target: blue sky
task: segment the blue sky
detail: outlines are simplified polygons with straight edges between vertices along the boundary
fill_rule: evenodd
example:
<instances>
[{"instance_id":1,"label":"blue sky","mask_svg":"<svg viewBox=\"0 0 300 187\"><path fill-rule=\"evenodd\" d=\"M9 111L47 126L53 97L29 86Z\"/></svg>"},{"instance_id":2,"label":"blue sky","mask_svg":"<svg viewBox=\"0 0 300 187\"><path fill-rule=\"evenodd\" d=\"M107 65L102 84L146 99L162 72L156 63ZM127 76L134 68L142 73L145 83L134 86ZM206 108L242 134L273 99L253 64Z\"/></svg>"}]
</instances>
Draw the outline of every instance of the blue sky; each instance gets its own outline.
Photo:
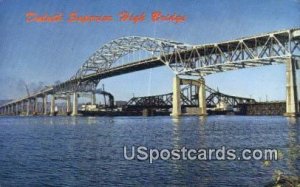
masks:
<instances>
[{"instance_id":1,"label":"blue sky","mask_svg":"<svg viewBox=\"0 0 300 187\"><path fill-rule=\"evenodd\" d=\"M7 99L19 97L26 93L24 82L32 89L40 84L51 84L58 80L67 80L73 75L91 54L107 42L120 37L133 35L154 37L170 39L192 44L202 44L238 38L245 36L300 26L300 1L296 0L251 1L241 0L225 1L219 0L207 1L193 0L187 1L183 0L163 1L156 0L138 1L85 0L79 1L49 0L29 0L25 1L17 0L0 0L0 99ZM254 68L211 75L206 78L206 82L210 87L217 88L221 91L230 94L265 100L267 94L268 100L283 100L285 96L285 67L280 65L260 68ZM114 94L117 100L127 100L134 94L138 96L167 93L171 91L173 73L166 67L162 67L107 79L101 81L107 90ZM146 12L146 21L138 24L128 23L121 23L117 21L105 23L87 23L83 24L62 22L58 23L25 23L25 14L31 10L39 14L50 14L62 13L67 17L69 13L75 11L81 15L112 15L116 17L123 10L137 14ZM165 14L171 14L175 13L187 16L187 21L179 24L169 23L153 23L149 20L149 16L154 10L158 10Z\"/></svg>"}]
</instances>

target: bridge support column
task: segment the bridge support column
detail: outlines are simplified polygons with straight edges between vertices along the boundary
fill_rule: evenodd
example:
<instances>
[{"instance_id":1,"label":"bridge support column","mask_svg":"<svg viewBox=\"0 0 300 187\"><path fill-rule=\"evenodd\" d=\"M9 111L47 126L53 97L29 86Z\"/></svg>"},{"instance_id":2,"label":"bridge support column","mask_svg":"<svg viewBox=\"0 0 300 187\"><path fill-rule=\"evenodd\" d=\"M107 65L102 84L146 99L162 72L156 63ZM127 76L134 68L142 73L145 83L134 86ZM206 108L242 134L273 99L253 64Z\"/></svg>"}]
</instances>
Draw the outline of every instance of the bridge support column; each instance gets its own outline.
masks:
<instances>
[{"instance_id":1,"label":"bridge support column","mask_svg":"<svg viewBox=\"0 0 300 187\"><path fill-rule=\"evenodd\" d=\"M15 115L18 115L19 107L18 103L15 103Z\"/></svg>"},{"instance_id":2,"label":"bridge support column","mask_svg":"<svg viewBox=\"0 0 300 187\"><path fill-rule=\"evenodd\" d=\"M11 115L14 115L14 106L15 105L11 104Z\"/></svg>"},{"instance_id":3,"label":"bridge support column","mask_svg":"<svg viewBox=\"0 0 300 187\"><path fill-rule=\"evenodd\" d=\"M29 116L30 112L30 99L27 100L26 111L26 116Z\"/></svg>"},{"instance_id":4,"label":"bridge support column","mask_svg":"<svg viewBox=\"0 0 300 187\"><path fill-rule=\"evenodd\" d=\"M92 92L92 99L91 97L92 101L91 104L94 105L96 104L96 93L94 92Z\"/></svg>"},{"instance_id":5,"label":"bridge support column","mask_svg":"<svg viewBox=\"0 0 300 187\"><path fill-rule=\"evenodd\" d=\"M72 116L74 116L78 115L78 96L77 92L74 92L73 97L73 103Z\"/></svg>"},{"instance_id":6,"label":"bridge support column","mask_svg":"<svg viewBox=\"0 0 300 187\"><path fill-rule=\"evenodd\" d=\"M14 106L14 115L17 115L17 103L15 103Z\"/></svg>"},{"instance_id":7,"label":"bridge support column","mask_svg":"<svg viewBox=\"0 0 300 187\"><path fill-rule=\"evenodd\" d=\"M16 103L16 114L17 116L20 112L20 103Z\"/></svg>"},{"instance_id":8,"label":"bridge support column","mask_svg":"<svg viewBox=\"0 0 300 187\"><path fill-rule=\"evenodd\" d=\"M38 98L36 98L38 97L34 98L34 114L37 114L38 112Z\"/></svg>"},{"instance_id":9,"label":"bridge support column","mask_svg":"<svg viewBox=\"0 0 300 187\"><path fill-rule=\"evenodd\" d=\"M13 114L16 115L17 115L17 103L16 103L14 104L13 105L13 109L14 107Z\"/></svg>"},{"instance_id":10,"label":"bridge support column","mask_svg":"<svg viewBox=\"0 0 300 187\"><path fill-rule=\"evenodd\" d=\"M55 97L53 94L51 97L51 101L50 112L50 116L54 116L55 114Z\"/></svg>"},{"instance_id":11,"label":"bridge support column","mask_svg":"<svg viewBox=\"0 0 300 187\"><path fill-rule=\"evenodd\" d=\"M199 80L200 82L198 94L199 106L199 115L201 116L205 116L207 115L206 104L206 93L205 84L205 80L206 79L202 78Z\"/></svg>"},{"instance_id":12,"label":"bridge support column","mask_svg":"<svg viewBox=\"0 0 300 187\"><path fill-rule=\"evenodd\" d=\"M20 101L20 114L21 116L24 112L24 101Z\"/></svg>"},{"instance_id":13,"label":"bridge support column","mask_svg":"<svg viewBox=\"0 0 300 187\"><path fill-rule=\"evenodd\" d=\"M26 101L24 100L22 100L22 112L21 110L22 115L24 115L26 110L25 106L26 108Z\"/></svg>"},{"instance_id":14,"label":"bridge support column","mask_svg":"<svg viewBox=\"0 0 300 187\"><path fill-rule=\"evenodd\" d=\"M68 116L71 111L71 105L70 96L71 95L67 94L66 99L66 112Z\"/></svg>"},{"instance_id":15,"label":"bridge support column","mask_svg":"<svg viewBox=\"0 0 300 187\"><path fill-rule=\"evenodd\" d=\"M14 106L16 105L12 104L11 106L12 110L11 114L14 115L15 115L15 107Z\"/></svg>"},{"instance_id":16,"label":"bridge support column","mask_svg":"<svg viewBox=\"0 0 300 187\"><path fill-rule=\"evenodd\" d=\"M181 94L180 83L180 79L177 74L173 79L173 92L172 109L172 113L171 115L175 117L178 116L180 116L182 114L181 109Z\"/></svg>"},{"instance_id":17,"label":"bridge support column","mask_svg":"<svg viewBox=\"0 0 300 187\"><path fill-rule=\"evenodd\" d=\"M288 116L293 117L299 115L299 107L297 91L296 74L296 61L295 59L291 57L292 58L288 58L286 62L286 77L287 81L286 86L286 111L285 116Z\"/></svg>"},{"instance_id":18,"label":"bridge support column","mask_svg":"<svg viewBox=\"0 0 300 187\"><path fill-rule=\"evenodd\" d=\"M48 111L47 110L48 105L47 107L47 95L44 95L43 100L43 111L44 115L47 115Z\"/></svg>"}]
</instances>

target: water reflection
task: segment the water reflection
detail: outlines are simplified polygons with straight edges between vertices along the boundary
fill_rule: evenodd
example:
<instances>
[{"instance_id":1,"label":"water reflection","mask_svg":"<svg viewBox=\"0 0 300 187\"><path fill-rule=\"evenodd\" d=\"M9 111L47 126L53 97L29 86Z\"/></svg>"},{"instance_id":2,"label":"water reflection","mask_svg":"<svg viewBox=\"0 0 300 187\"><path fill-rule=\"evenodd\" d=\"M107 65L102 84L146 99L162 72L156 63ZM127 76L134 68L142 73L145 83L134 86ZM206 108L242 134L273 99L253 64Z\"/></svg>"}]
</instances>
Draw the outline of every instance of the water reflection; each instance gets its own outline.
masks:
<instances>
[{"instance_id":1,"label":"water reflection","mask_svg":"<svg viewBox=\"0 0 300 187\"><path fill-rule=\"evenodd\" d=\"M172 117L171 120L172 118L173 124L178 125L179 125L181 117Z\"/></svg>"},{"instance_id":2,"label":"water reflection","mask_svg":"<svg viewBox=\"0 0 300 187\"><path fill-rule=\"evenodd\" d=\"M183 116L179 118L172 118L172 123L173 127L172 132L172 139L173 149L177 149L180 150L184 147L189 150L189 149L193 149L197 150L206 147L206 139L207 133L205 130L205 126L207 122L207 117L203 117L193 116L191 117ZM189 179L189 172L201 173L208 169L209 162L201 161L197 160L197 154L193 154L193 156L196 156L196 160L183 160L183 157L179 160L172 160L172 171L174 176L178 176L178 182L182 182L180 183L186 184L190 183ZM202 179L203 180L202 184L207 183L212 180L211 176L206 176L205 173ZM187 158L187 151L185 154Z\"/></svg>"},{"instance_id":3,"label":"water reflection","mask_svg":"<svg viewBox=\"0 0 300 187\"><path fill-rule=\"evenodd\" d=\"M207 120L207 116L199 116L199 122L201 123L198 123L202 126L204 126L206 124Z\"/></svg>"},{"instance_id":4,"label":"water reflection","mask_svg":"<svg viewBox=\"0 0 300 187\"><path fill-rule=\"evenodd\" d=\"M97 120L96 119L98 118L94 117L87 117L87 124L89 125L96 124Z\"/></svg>"},{"instance_id":5,"label":"water reflection","mask_svg":"<svg viewBox=\"0 0 300 187\"><path fill-rule=\"evenodd\" d=\"M290 173L295 176L300 176L300 143L299 139L300 135L300 124L298 119L296 118L288 118L288 124L287 122L288 130L288 149L287 162Z\"/></svg>"}]
</instances>

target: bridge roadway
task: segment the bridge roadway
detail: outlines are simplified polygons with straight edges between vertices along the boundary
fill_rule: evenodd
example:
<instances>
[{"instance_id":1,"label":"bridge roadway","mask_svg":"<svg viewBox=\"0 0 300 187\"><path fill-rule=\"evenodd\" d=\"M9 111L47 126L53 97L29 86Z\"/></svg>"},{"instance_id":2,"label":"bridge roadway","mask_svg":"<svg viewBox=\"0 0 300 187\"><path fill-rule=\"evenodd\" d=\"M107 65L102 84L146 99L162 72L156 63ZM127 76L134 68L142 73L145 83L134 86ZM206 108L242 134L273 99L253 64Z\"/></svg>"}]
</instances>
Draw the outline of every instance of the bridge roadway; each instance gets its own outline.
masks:
<instances>
[{"instance_id":1,"label":"bridge roadway","mask_svg":"<svg viewBox=\"0 0 300 187\"><path fill-rule=\"evenodd\" d=\"M300 52L300 28L272 32L255 36L248 37L217 43L202 45L194 45L194 46L175 43L174 42L164 43L166 40L160 40L154 41L158 45L169 48L173 47L171 51L161 51L160 55L158 56L136 62L130 63L120 66L112 66L117 59L114 59L106 69L100 68L96 71L85 75L79 74L71 79L57 85L50 86L31 95L5 104L0 107L1 114L7 113L6 111L14 110L9 108L22 102L41 97L45 97L50 94L53 95L60 94L73 93L73 101L76 105L77 96L76 89L80 85L87 82L89 83L95 81L95 87L102 79L124 74L165 65L171 68L175 72L177 79L179 75L195 75L203 77L210 74L238 69L252 67L276 64L281 63L287 65L287 97L287 113L295 114L299 114L299 108L294 104L298 102L295 78L295 72L300 66L299 60ZM144 49L142 44L138 47L138 42L131 46L134 50L128 50L127 54L138 49ZM98 59L93 55L94 62L93 67L100 63L96 63ZM83 69L87 69L92 68L82 65ZM137 37L130 37L136 40L140 38ZM176 80L174 78L173 89ZM101 57L106 54L100 54ZM77 110L76 106L73 110ZM120 49L124 49L119 46Z\"/></svg>"}]
</instances>

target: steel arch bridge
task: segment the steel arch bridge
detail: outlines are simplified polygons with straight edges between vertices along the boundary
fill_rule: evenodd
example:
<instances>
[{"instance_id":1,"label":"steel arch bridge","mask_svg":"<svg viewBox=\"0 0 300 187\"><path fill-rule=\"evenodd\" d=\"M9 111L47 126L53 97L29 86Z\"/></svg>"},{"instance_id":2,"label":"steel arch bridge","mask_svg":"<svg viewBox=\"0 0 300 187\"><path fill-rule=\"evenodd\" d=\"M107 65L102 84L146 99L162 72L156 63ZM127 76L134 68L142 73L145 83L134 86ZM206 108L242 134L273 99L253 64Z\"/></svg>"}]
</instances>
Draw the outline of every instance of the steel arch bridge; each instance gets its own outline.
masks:
<instances>
[{"instance_id":1,"label":"steel arch bridge","mask_svg":"<svg viewBox=\"0 0 300 187\"><path fill-rule=\"evenodd\" d=\"M109 42L105 44L100 48L84 62L84 63L72 78L64 83L57 85L54 87L56 91L85 91L94 90L100 81L100 78L92 79L85 79L91 75L96 74L107 71L114 68L114 64L122 57L133 52L141 50L147 51L152 53L152 59L160 58L160 61L165 64L169 63L161 59L167 59L167 55L172 53L186 50L191 48L191 45L169 40L135 36L130 36L128 37L123 37Z\"/></svg>"},{"instance_id":2,"label":"steel arch bridge","mask_svg":"<svg viewBox=\"0 0 300 187\"><path fill-rule=\"evenodd\" d=\"M296 69L300 69L300 28L293 28L284 30L271 32L243 38L216 43L200 45L191 45L179 42L169 40L135 36L123 37L109 42L97 50L93 55L88 58L74 76L64 82L46 87L39 91L28 96L10 102L0 107L1 113L6 113L12 108L36 98L44 98L48 95L73 94L73 102L77 104L77 92L91 92L95 91L98 84L102 79L136 71L162 66L167 66L177 75L192 75L203 78L207 75L222 72L246 68L278 64L285 64L287 77L287 97L286 101L287 114L299 114L299 107L295 106L298 100L297 96ZM138 50L147 51L154 54L149 58L117 66L117 61L125 55L140 51Z\"/></svg>"},{"instance_id":3,"label":"steel arch bridge","mask_svg":"<svg viewBox=\"0 0 300 187\"><path fill-rule=\"evenodd\" d=\"M169 40L135 36L124 37L111 41L104 45L88 58L76 73L70 80L54 86L54 92L61 92L87 91L95 89L101 79L117 75L131 72L165 65L171 69L175 74L182 75L189 75L204 76L215 73L245 68L285 63L285 59L293 56L300 57L300 29L291 29L274 32L217 43L201 45L191 45L184 43ZM139 50L151 52L154 55L150 58L118 66L114 66L118 60L125 55L135 52Z\"/></svg>"}]
</instances>

